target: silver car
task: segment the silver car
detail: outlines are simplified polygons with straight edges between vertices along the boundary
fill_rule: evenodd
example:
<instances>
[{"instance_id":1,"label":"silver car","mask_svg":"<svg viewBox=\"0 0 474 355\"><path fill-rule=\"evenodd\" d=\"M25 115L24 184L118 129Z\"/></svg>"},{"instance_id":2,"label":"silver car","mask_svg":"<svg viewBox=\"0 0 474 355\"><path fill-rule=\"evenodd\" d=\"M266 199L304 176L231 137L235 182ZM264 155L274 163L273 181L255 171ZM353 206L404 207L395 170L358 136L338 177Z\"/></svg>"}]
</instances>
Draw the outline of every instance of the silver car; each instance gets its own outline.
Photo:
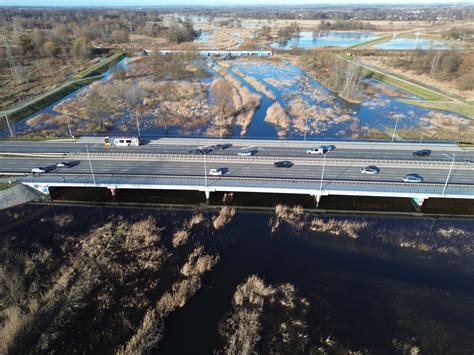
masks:
<instances>
[{"instance_id":1,"label":"silver car","mask_svg":"<svg viewBox=\"0 0 474 355\"><path fill-rule=\"evenodd\" d=\"M241 151L239 151L238 154L238 156L251 156L253 155L253 151L245 150Z\"/></svg>"},{"instance_id":2,"label":"silver car","mask_svg":"<svg viewBox=\"0 0 474 355\"><path fill-rule=\"evenodd\" d=\"M377 175L379 173L379 169L375 166L368 166L361 169L361 174L364 175Z\"/></svg>"},{"instance_id":3,"label":"silver car","mask_svg":"<svg viewBox=\"0 0 474 355\"><path fill-rule=\"evenodd\" d=\"M408 183L419 183L423 182L423 178L420 176L416 174L408 174L403 177L403 182Z\"/></svg>"},{"instance_id":4,"label":"silver car","mask_svg":"<svg viewBox=\"0 0 474 355\"><path fill-rule=\"evenodd\" d=\"M33 174L38 174L45 173L46 171L45 169L40 167L35 167L37 168L32 168L31 171Z\"/></svg>"}]
</instances>

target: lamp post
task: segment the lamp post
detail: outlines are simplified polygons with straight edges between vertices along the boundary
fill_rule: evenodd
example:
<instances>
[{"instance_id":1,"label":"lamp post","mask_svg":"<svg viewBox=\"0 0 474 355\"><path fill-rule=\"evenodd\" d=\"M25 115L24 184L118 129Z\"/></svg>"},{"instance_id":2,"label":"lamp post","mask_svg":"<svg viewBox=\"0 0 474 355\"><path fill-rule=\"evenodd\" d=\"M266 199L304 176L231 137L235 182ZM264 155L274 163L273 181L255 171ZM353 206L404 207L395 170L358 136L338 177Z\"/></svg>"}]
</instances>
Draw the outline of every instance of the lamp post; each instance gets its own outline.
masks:
<instances>
[{"instance_id":1,"label":"lamp post","mask_svg":"<svg viewBox=\"0 0 474 355\"><path fill-rule=\"evenodd\" d=\"M326 157L329 152L329 151L326 153L323 152L324 157L323 161L323 165L322 170L320 184L320 191L322 191L323 180L325 168L325 165Z\"/></svg>"},{"instance_id":2,"label":"lamp post","mask_svg":"<svg viewBox=\"0 0 474 355\"><path fill-rule=\"evenodd\" d=\"M204 156L204 176L205 184L206 190L208 185L207 178L207 155L205 150L202 147L200 148Z\"/></svg>"},{"instance_id":3,"label":"lamp post","mask_svg":"<svg viewBox=\"0 0 474 355\"><path fill-rule=\"evenodd\" d=\"M451 174L452 170L455 160L455 155L454 153L452 158L450 157L452 160L451 164L446 181L445 182L442 193L443 197L445 195L445 191L447 187Z\"/></svg>"},{"instance_id":4,"label":"lamp post","mask_svg":"<svg viewBox=\"0 0 474 355\"><path fill-rule=\"evenodd\" d=\"M86 144L86 150L89 163L92 176L93 180L93 184L96 185L95 175L94 174L92 166L90 157L89 154L88 147Z\"/></svg>"}]
</instances>

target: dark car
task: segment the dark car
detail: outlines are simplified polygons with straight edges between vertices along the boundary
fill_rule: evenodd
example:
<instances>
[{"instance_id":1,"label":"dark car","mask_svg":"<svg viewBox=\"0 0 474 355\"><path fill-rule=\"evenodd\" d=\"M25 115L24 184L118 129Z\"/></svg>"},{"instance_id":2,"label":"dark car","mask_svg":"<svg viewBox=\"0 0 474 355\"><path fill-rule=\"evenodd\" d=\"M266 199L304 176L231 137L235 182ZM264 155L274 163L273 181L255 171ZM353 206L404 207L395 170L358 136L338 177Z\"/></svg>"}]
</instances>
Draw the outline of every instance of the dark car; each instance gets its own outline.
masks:
<instances>
[{"instance_id":1,"label":"dark car","mask_svg":"<svg viewBox=\"0 0 474 355\"><path fill-rule=\"evenodd\" d=\"M217 144L212 146L214 147L213 148L217 150L223 150L231 147L233 145L231 144Z\"/></svg>"},{"instance_id":2,"label":"dark car","mask_svg":"<svg viewBox=\"0 0 474 355\"><path fill-rule=\"evenodd\" d=\"M273 166L277 168L289 168L293 166L294 164L292 162L288 161L277 161L279 162L274 162Z\"/></svg>"},{"instance_id":3,"label":"dark car","mask_svg":"<svg viewBox=\"0 0 474 355\"><path fill-rule=\"evenodd\" d=\"M188 152L190 154L203 154L203 151L200 149L193 149Z\"/></svg>"},{"instance_id":4,"label":"dark car","mask_svg":"<svg viewBox=\"0 0 474 355\"><path fill-rule=\"evenodd\" d=\"M413 154L414 156L425 157L430 155L431 154L431 150L425 149L421 150L420 150L413 152Z\"/></svg>"}]
</instances>

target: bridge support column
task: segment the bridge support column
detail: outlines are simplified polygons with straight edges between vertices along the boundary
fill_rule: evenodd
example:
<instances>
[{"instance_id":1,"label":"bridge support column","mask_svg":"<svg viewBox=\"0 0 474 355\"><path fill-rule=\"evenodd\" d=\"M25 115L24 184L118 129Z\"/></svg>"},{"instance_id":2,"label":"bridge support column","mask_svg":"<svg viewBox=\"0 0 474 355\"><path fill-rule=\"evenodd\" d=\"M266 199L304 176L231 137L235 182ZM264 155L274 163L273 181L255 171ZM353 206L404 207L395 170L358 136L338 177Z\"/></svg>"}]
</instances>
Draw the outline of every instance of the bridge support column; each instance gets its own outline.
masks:
<instances>
[{"instance_id":1,"label":"bridge support column","mask_svg":"<svg viewBox=\"0 0 474 355\"><path fill-rule=\"evenodd\" d=\"M411 201L414 206L416 210L420 211L424 203L427 198L416 197L412 197L411 200Z\"/></svg>"},{"instance_id":2,"label":"bridge support column","mask_svg":"<svg viewBox=\"0 0 474 355\"><path fill-rule=\"evenodd\" d=\"M115 199L118 193L118 189L115 187L111 188L109 188L109 190L113 198L114 199Z\"/></svg>"},{"instance_id":3,"label":"bridge support column","mask_svg":"<svg viewBox=\"0 0 474 355\"><path fill-rule=\"evenodd\" d=\"M316 207L319 207L319 204L321 200L322 195L316 194L313 195L315 199Z\"/></svg>"},{"instance_id":4,"label":"bridge support column","mask_svg":"<svg viewBox=\"0 0 474 355\"><path fill-rule=\"evenodd\" d=\"M206 202L209 202L210 196L210 192L209 190L205 190L207 191L203 191L205 192Z\"/></svg>"}]
</instances>

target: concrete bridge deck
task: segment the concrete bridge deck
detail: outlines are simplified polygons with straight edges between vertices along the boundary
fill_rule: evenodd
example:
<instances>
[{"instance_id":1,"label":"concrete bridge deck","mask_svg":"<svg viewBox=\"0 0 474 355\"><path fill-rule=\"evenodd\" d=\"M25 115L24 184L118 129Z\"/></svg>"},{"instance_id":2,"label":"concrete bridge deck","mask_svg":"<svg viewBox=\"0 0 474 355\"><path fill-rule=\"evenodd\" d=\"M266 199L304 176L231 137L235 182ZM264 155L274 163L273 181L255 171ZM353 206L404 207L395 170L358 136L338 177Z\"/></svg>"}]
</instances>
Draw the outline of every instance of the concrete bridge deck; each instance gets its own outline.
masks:
<instances>
[{"instance_id":1,"label":"concrete bridge deck","mask_svg":"<svg viewBox=\"0 0 474 355\"><path fill-rule=\"evenodd\" d=\"M121 148L104 148L101 138L93 137L71 142L0 142L0 173L28 174L33 167L46 167L48 172L39 176L26 176L19 181L47 193L49 188L69 186L74 187L104 187L115 191L119 189L155 189L204 191L207 196L213 191L306 194L319 198L326 195L378 196L383 197L409 197L421 200L434 197L474 199L474 151L463 149L453 144L406 144L354 142L319 142L197 139L161 139L149 141L144 146ZM333 144L337 147L324 157L306 155L306 148L321 144ZM215 150L205 155L188 153L199 146L226 143L231 147L223 150ZM401 178L408 173L417 173L425 179L423 183L402 183ZM363 176L359 170L366 165L378 165L380 173L374 176ZM273 162L278 160L291 160L295 166L287 169L273 168ZM224 168L225 174L220 177L203 177L212 168ZM419 149L430 149L433 153L428 157L415 157L412 152ZM243 157L236 154L244 148L255 150L255 156ZM55 164L59 161L73 162L72 168L55 169Z\"/></svg>"}]
</instances>

